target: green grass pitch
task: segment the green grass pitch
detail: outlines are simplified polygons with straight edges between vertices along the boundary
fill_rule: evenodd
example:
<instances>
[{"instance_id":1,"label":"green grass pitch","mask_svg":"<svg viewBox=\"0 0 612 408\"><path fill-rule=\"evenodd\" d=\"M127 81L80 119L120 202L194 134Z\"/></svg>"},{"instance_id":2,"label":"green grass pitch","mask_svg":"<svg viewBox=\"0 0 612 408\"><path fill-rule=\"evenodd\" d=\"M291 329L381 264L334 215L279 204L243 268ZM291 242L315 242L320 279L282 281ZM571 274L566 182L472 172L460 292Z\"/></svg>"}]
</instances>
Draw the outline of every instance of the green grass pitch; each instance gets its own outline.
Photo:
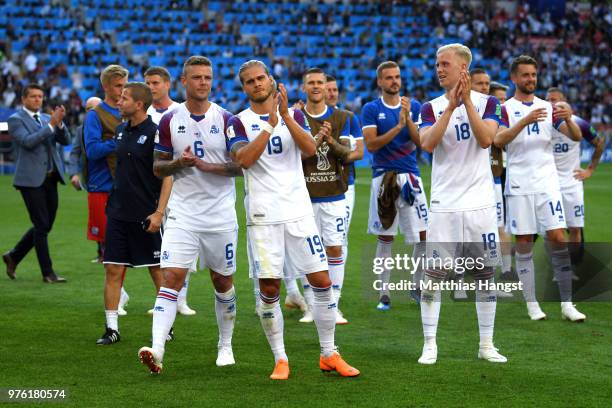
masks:
<instances>
[{"instance_id":1,"label":"green grass pitch","mask_svg":"<svg viewBox=\"0 0 612 408\"><path fill-rule=\"evenodd\" d=\"M252 283L248 280L241 179L237 183L240 232L236 280L238 311L234 340L235 366L220 368L215 367L217 332L213 306L214 298L208 273L202 270L192 278L188 302L199 313L192 317L178 316L175 325L177 340L167 345L163 375L151 377L137 359L137 348L150 343L151 318L145 314L156 298L147 270L129 270L125 285L131 297L127 316L120 318L122 341L108 348L94 345L104 328L102 287L104 278L102 266L88 262L95 254L95 244L86 240L86 195L69 187L60 187L59 213L50 237L50 248L56 271L70 281L65 285L43 285L33 251L19 266L16 281L8 281L2 264L0 323L0 388L27 388L66 389L70 397L61 406L90 407L126 406L202 407L261 406L391 406L608 406L611 399L612 306L603 302L580 303L580 310L589 315L586 324L572 324L561 321L558 302L542 304L550 319L542 323L528 320L523 302L499 304L497 311L495 343L510 362L501 366L477 360L478 334L474 305L470 303L443 303L438 334L439 357L437 365L425 367L416 363L422 347L422 332L418 308L414 302L399 301L390 312L377 312L374 298L363 295L361 254L375 243L375 238L366 234L370 171L360 168L356 188L356 207L350 232L350 251L341 307L351 324L336 329L337 342L346 359L361 370L362 376L349 380L321 373L318 368L318 343L315 326L298 323L299 313L285 310L285 340L291 366L290 381L273 383L268 377L273 367L273 359L254 309ZM612 164L601 165L592 178L585 183L587 223L585 235L590 242L612 242L609 213L612 185ZM12 177L0 176L0 213L3 217L0 239L2 253L11 248L30 223L20 195L12 186ZM429 197L429 169L425 168L423 177Z\"/></svg>"}]
</instances>

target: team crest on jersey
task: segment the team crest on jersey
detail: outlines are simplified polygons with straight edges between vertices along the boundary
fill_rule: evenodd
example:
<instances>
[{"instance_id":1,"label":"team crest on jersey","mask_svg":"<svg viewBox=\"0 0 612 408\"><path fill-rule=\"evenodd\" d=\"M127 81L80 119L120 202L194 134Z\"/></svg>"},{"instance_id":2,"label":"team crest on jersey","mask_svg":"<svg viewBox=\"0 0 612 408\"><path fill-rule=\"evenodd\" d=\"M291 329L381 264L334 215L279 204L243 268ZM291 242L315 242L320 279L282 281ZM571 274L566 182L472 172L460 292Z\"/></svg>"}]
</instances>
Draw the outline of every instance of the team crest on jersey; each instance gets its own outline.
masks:
<instances>
[{"instance_id":1,"label":"team crest on jersey","mask_svg":"<svg viewBox=\"0 0 612 408\"><path fill-rule=\"evenodd\" d=\"M137 143L140 144L144 144L146 142L147 138L147 136L145 135L141 135L138 140Z\"/></svg>"},{"instance_id":2,"label":"team crest on jersey","mask_svg":"<svg viewBox=\"0 0 612 408\"><path fill-rule=\"evenodd\" d=\"M168 251L163 251L162 255L162 259L163 261L167 261L168 260L170 256Z\"/></svg>"},{"instance_id":3,"label":"team crest on jersey","mask_svg":"<svg viewBox=\"0 0 612 408\"><path fill-rule=\"evenodd\" d=\"M260 126L257 124L253 124L251 125L252 131L260 131Z\"/></svg>"},{"instance_id":4,"label":"team crest on jersey","mask_svg":"<svg viewBox=\"0 0 612 408\"><path fill-rule=\"evenodd\" d=\"M210 129L210 133L213 134L218 134L219 132L219 130L217 126L216 125L212 125Z\"/></svg>"},{"instance_id":5,"label":"team crest on jersey","mask_svg":"<svg viewBox=\"0 0 612 408\"><path fill-rule=\"evenodd\" d=\"M182 134L186 133L186 127L184 125L180 125L179 127L178 125L178 133L184 133Z\"/></svg>"},{"instance_id":6,"label":"team crest on jersey","mask_svg":"<svg viewBox=\"0 0 612 408\"><path fill-rule=\"evenodd\" d=\"M384 112L380 112L378 116L378 119L381 120L385 120L386 118L386 114Z\"/></svg>"}]
</instances>

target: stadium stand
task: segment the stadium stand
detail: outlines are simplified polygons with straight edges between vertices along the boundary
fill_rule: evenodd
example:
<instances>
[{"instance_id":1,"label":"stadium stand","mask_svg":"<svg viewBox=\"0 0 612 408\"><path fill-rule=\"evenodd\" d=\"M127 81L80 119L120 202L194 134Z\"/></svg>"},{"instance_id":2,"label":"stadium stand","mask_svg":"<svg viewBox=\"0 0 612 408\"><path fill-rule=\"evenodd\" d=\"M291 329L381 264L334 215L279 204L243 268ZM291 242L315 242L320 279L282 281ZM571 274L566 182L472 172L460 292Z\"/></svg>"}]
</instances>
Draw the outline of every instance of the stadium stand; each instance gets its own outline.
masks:
<instances>
[{"instance_id":1,"label":"stadium stand","mask_svg":"<svg viewBox=\"0 0 612 408\"><path fill-rule=\"evenodd\" d=\"M101 2L90 0L17 0L0 4L0 106L13 108L18 104L21 86L31 81L48 83L47 95L51 99L59 99L70 106L70 124L77 124L87 97L100 93L98 77L102 68L111 63L119 63L131 69L131 79L142 80L143 71L150 65L166 65L175 78L172 97L181 101L184 92L178 80L182 61L191 54L204 54L213 60L217 77L212 97L231 111L238 111L245 105L236 70L246 59L259 58L271 66L275 76L288 85L291 99L298 99L301 74L307 66L318 66L339 78L344 105L358 113L363 103L377 95L373 71L380 60L391 59L398 61L404 72L404 87L418 100L431 99L440 93L433 64L436 47L445 43L461 42L472 48L475 58L473 65L486 68L494 80L509 84L507 68L512 57L524 52L536 56L542 64L539 87L560 86L565 88L579 115L591 120L595 126L610 124L612 113L612 79L609 74L612 6L604 0L574 5L568 2L565 9L530 9L528 5L506 2L510 10L492 6L492 2L449 2L403 1L299 2L279 1L239 2L184 0L113 0Z\"/></svg>"}]
</instances>

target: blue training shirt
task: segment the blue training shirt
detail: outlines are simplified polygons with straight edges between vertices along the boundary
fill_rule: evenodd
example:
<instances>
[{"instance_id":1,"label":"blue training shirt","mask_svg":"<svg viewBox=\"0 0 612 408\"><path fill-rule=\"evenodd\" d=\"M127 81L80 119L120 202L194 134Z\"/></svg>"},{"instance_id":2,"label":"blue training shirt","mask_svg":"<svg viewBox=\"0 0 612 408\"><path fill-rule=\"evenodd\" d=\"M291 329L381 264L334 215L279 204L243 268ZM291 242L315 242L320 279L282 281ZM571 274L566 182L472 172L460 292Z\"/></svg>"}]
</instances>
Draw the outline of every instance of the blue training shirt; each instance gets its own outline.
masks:
<instances>
[{"instance_id":1,"label":"blue training shirt","mask_svg":"<svg viewBox=\"0 0 612 408\"><path fill-rule=\"evenodd\" d=\"M116 143L114 138L106 141L102 141L102 124L95 110L91 110L86 115L84 122L84 146L87 157L88 175L88 192L110 192L113 185L113 180L106 158L109 154L114 152L116 148ZM111 107L103 101L99 106L111 113L119 119L121 118L119 110Z\"/></svg>"},{"instance_id":2,"label":"blue training shirt","mask_svg":"<svg viewBox=\"0 0 612 408\"><path fill-rule=\"evenodd\" d=\"M411 141L407 126L405 127L386 145L377 151L373 153L373 161L372 165L373 173L373 178L381 175L386 171L395 171L399 173L411 173L419 176L420 174L416 159L416 145ZM382 97L367 103L362 110L362 125L363 129L370 128L376 128L377 135L385 134L399 123L399 115L401 108L401 104L394 106L387 105L383 102ZM412 119L417 124L421 107L420 103L412 99L410 108Z\"/></svg>"}]
</instances>

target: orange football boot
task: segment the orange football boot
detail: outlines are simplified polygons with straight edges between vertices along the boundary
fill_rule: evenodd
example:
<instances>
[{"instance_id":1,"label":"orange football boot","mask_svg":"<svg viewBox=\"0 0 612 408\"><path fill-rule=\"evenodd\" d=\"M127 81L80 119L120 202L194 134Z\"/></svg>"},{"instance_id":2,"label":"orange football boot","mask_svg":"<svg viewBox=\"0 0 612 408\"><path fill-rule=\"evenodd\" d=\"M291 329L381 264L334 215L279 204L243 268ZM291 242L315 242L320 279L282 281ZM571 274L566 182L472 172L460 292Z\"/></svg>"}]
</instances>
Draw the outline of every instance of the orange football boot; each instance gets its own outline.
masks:
<instances>
[{"instance_id":1,"label":"orange football boot","mask_svg":"<svg viewBox=\"0 0 612 408\"><path fill-rule=\"evenodd\" d=\"M273 373L270 375L270 379L277 380L286 380L288 379L290 370L289 369L288 361L283 359L280 359L276 364Z\"/></svg>"},{"instance_id":2,"label":"orange football boot","mask_svg":"<svg viewBox=\"0 0 612 408\"><path fill-rule=\"evenodd\" d=\"M360 374L359 370L351 366L343 360L339 353L335 352L330 356L326 358L322 354L320 357L320 368L323 372L327 372L336 371L340 375L344 377L354 377Z\"/></svg>"}]
</instances>

